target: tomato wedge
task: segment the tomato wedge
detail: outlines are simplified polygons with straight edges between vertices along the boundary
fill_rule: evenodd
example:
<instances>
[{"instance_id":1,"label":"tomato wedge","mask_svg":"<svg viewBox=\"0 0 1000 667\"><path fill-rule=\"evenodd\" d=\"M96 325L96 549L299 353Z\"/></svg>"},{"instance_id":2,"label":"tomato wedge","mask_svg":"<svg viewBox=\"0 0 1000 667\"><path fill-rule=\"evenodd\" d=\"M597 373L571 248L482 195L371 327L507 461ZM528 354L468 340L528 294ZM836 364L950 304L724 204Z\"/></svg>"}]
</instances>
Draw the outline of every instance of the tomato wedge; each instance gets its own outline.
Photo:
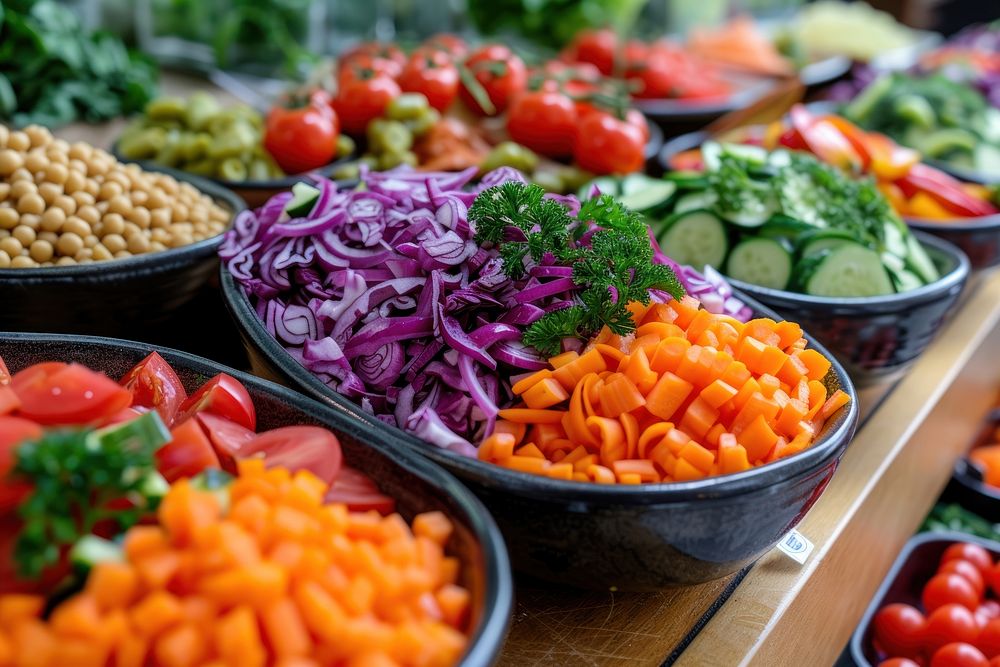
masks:
<instances>
[{"instance_id":1,"label":"tomato wedge","mask_svg":"<svg viewBox=\"0 0 1000 667\"><path fill-rule=\"evenodd\" d=\"M4 415L9 414L17 410L20 406L21 402L15 391L9 386L0 384L0 415Z\"/></svg>"},{"instance_id":2,"label":"tomato wedge","mask_svg":"<svg viewBox=\"0 0 1000 667\"><path fill-rule=\"evenodd\" d=\"M137 406L157 410L167 427L171 426L181 406L187 399L187 394L182 383L167 361L154 351L141 361L120 380L119 384L129 390L132 396L131 407Z\"/></svg>"},{"instance_id":3,"label":"tomato wedge","mask_svg":"<svg viewBox=\"0 0 1000 667\"><path fill-rule=\"evenodd\" d=\"M339 442L336 436L327 429L314 426L290 426L276 429L259 434L242 448L240 458L263 456L268 467L281 466L293 471L308 470L328 484L333 483L341 470L342 454Z\"/></svg>"},{"instance_id":4,"label":"tomato wedge","mask_svg":"<svg viewBox=\"0 0 1000 667\"><path fill-rule=\"evenodd\" d=\"M40 438L43 433L42 426L26 419L5 416L0 418L0 519L7 512L16 509L33 487L28 483L7 478L15 462L15 449L23 442Z\"/></svg>"},{"instance_id":5,"label":"tomato wedge","mask_svg":"<svg viewBox=\"0 0 1000 667\"><path fill-rule=\"evenodd\" d=\"M351 511L364 511L375 510L384 515L392 513L395 509L395 500L381 492L373 480L365 474L353 468L345 466L341 468L340 472L325 497L325 503L345 503Z\"/></svg>"},{"instance_id":6,"label":"tomato wedge","mask_svg":"<svg viewBox=\"0 0 1000 667\"><path fill-rule=\"evenodd\" d=\"M198 413L205 412L226 418L252 431L256 430L256 415L252 399L246 389L238 380L224 373L220 373L208 381L181 405L180 414L175 421L179 423Z\"/></svg>"},{"instance_id":7,"label":"tomato wedge","mask_svg":"<svg viewBox=\"0 0 1000 667\"><path fill-rule=\"evenodd\" d=\"M254 432L237 423L210 413L202 412L196 416L203 430L207 435L224 469L230 472L236 472L235 460L241 456L246 445L257 437Z\"/></svg>"},{"instance_id":8,"label":"tomato wedge","mask_svg":"<svg viewBox=\"0 0 1000 667\"><path fill-rule=\"evenodd\" d=\"M29 367L15 374L11 380L11 385L21 401L19 415L44 425L82 425L101 421L127 407L131 401L131 394L109 378L82 365L57 362L43 362Z\"/></svg>"},{"instance_id":9,"label":"tomato wedge","mask_svg":"<svg viewBox=\"0 0 1000 667\"><path fill-rule=\"evenodd\" d=\"M133 407L126 407L106 419L102 424L102 426L107 426L129 422L143 414L143 412Z\"/></svg>"},{"instance_id":10,"label":"tomato wedge","mask_svg":"<svg viewBox=\"0 0 1000 667\"><path fill-rule=\"evenodd\" d=\"M157 469L170 484L181 478L194 476L208 468L217 468L221 467L211 443L196 419L189 419L174 427L171 431L172 440L156 452Z\"/></svg>"},{"instance_id":11,"label":"tomato wedge","mask_svg":"<svg viewBox=\"0 0 1000 667\"><path fill-rule=\"evenodd\" d=\"M3 359L0 357L0 386L10 384L11 379L11 375Z\"/></svg>"}]
</instances>

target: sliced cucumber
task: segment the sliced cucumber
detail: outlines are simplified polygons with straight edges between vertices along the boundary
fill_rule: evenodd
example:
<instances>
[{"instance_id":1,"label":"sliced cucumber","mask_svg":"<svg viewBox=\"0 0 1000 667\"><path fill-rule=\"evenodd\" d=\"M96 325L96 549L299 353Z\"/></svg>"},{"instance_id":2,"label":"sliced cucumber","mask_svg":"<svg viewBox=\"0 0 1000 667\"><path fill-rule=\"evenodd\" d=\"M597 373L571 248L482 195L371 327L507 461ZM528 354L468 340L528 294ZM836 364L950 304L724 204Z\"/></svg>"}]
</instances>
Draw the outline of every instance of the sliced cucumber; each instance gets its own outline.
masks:
<instances>
[{"instance_id":1,"label":"sliced cucumber","mask_svg":"<svg viewBox=\"0 0 1000 667\"><path fill-rule=\"evenodd\" d=\"M802 235L811 233L817 227L792 217L779 213L774 215L760 228L758 233L762 236L770 238L784 238L796 243Z\"/></svg>"},{"instance_id":2,"label":"sliced cucumber","mask_svg":"<svg viewBox=\"0 0 1000 667\"><path fill-rule=\"evenodd\" d=\"M906 269L896 271L890 270L891 277L897 292L906 292L921 287L925 284L918 275Z\"/></svg>"},{"instance_id":3,"label":"sliced cucumber","mask_svg":"<svg viewBox=\"0 0 1000 667\"><path fill-rule=\"evenodd\" d=\"M678 187L672 182L636 174L625 178L622 184L621 193L618 199L622 204L631 209L639 212L651 210L666 203L675 192Z\"/></svg>"},{"instance_id":4,"label":"sliced cucumber","mask_svg":"<svg viewBox=\"0 0 1000 667\"><path fill-rule=\"evenodd\" d=\"M780 242L767 238L752 238L738 243L729 256L726 267L727 276L752 284L775 289L784 289L788 284L792 274L792 256Z\"/></svg>"},{"instance_id":5,"label":"sliced cucumber","mask_svg":"<svg viewBox=\"0 0 1000 667\"><path fill-rule=\"evenodd\" d=\"M799 244L800 254L804 257L815 255L821 252L835 248L846 243L857 243L856 237L851 233L841 230L820 230L800 239Z\"/></svg>"},{"instance_id":6,"label":"sliced cucumber","mask_svg":"<svg viewBox=\"0 0 1000 667\"><path fill-rule=\"evenodd\" d=\"M907 244L904 235L908 230L902 229L893 222L886 222L883 227L883 237L884 249L888 252L901 258L906 256L908 252Z\"/></svg>"},{"instance_id":7,"label":"sliced cucumber","mask_svg":"<svg viewBox=\"0 0 1000 667\"><path fill-rule=\"evenodd\" d=\"M915 236L911 234L906 239L908 252L905 257L906 266L917 275L926 283L934 282L940 278L940 274L933 262Z\"/></svg>"},{"instance_id":8,"label":"sliced cucumber","mask_svg":"<svg viewBox=\"0 0 1000 667\"><path fill-rule=\"evenodd\" d=\"M290 217L295 218L308 216L318 199L320 192L316 187L304 182L298 182L292 186L293 198L285 205L285 211Z\"/></svg>"},{"instance_id":9,"label":"sliced cucumber","mask_svg":"<svg viewBox=\"0 0 1000 667\"><path fill-rule=\"evenodd\" d=\"M711 209L717 201L718 197L713 191L707 190L702 191L697 191L685 194L679 197L674 205L674 212L678 214L691 211Z\"/></svg>"},{"instance_id":10,"label":"sliced cucumber","mask_svg":"<svg viewBox=\"0 0 1000 667\"><path fill-rule=\"evenodd\" d=\"M754 165L763 166L768 164L769 158L769 154L767 150L760 146L749 144L723 143L721 145L722 153L744 160Z\"/></svg>"},{"instance_id":11,"label":"sliced cucumber","mask_svg":"<svg viewBox=\"0 0 1000 667\"><path fill-rule=\"evenodd\" d=\"M906 264L903 258L889 252L882 252L880 256L885 267L891 274L905 270Z\"/></svg>"},{"instance_id":12,"label":"sliced cucumber","mask_svg":"<svg viewBox=\"0 0 1000 667\"><path fill-rule=\"evenodd\" d=\"M79 539L70 550L70 562L79 569L85 572L97 565L104 562L124 562L124 552L121 546L108 540L92 535L88 535Z\"/></svg>"},{"instance_id":13,"label":"sliced cucumber","mask_svg":"<svg viewBox=\"0 0 1000 667\"><path fill-rule=\"evenodd\" d=\"M701 149L703 165L707 171L717 171L721 163L720 157L723 151L722 145L714 141L708 141L703 144Z\"/></svg>"},{"instance_id":14,"label":"sliced cucumber","mask_svg":"<svg viewBox=\"0 0 1000 667\"><path fill-rule=\"evenodd\" d=\"M728 234L724 223L711 212L699 210L677 214L667 221L665 230L659 235L659 242L662 250L676 262L700 269L707 265L717 268L721 267L728 251Z\"/></svg>"},{"instance_id":15,"label":"sliced cucumber","mask_svg":"<svg viewBox=\"0 0 1000 667\"><path fill-rule=\"evenodd\" d=\"M759 227L769 220L778 208L774 202L760 202L747 199L746 206L737 211L719 211L720 215L730 222L740 227L751 228Z\"/></svg>"},{"instance_id":16,"label":"sliced cucumber","mask_svg":"<svg viewBox=\"0 0 1000 667\"><path fill-rule=\"evenodd\" d=\"M858 297L882 295L895 293L895 289L878 253L860 244L854 243L846 243L818 255L819 259L805 283L805 292L811 295L833 297Z\"/></svg>"},{"instance_id":17,"label":"sliced cucumber","mask_svg":"<svg viewBox=\"0 0 1000 667\"><path fill-rule=\"evenodd\" d=\"M702 172L686 171L678 171L665 174L663 178L668 181L672 182L680 189L695 189L702 190L708 187L709 182L707 177Z\"/></svg>"}]
</instances>

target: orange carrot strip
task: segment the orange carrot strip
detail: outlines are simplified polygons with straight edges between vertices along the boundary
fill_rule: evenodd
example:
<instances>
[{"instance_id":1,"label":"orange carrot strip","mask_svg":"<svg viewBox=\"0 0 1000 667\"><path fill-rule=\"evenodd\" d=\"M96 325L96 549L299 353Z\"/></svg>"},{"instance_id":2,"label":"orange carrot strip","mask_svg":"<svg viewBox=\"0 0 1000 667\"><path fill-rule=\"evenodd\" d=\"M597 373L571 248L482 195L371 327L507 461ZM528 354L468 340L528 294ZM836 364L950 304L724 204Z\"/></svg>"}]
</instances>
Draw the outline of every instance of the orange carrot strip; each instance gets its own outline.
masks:
<instances>
[{"instance_id":1,"label":"orange carrot strip","mask_svg":"<svg viewBox=\"0 0 1000 667\"><path fill-rule=\"evenodd\" d=\"M595 345L595 349L605 357L607 365L617 365L626 355L620 350L606 344L600 343Z\"/></svg>"},{"instance_id":2,"label":"orange carrot strip","mask_svg":"<svg viewBox=\"0 0 1000 667\"><path fill-rule=\"evenodd\" d=\"M592 465L587 469L587 474L594 482L602 484L612 484L616 483L616 478L612 470L606 467L599 465Z\"/></svg>"},{"instance_id":3,"label":"orange carrot strip","mask_svg":"<svg viewBox=\"0 0 1000 667\"><path fill-rule=\"evenodd\" d=\"M520 380L512 385L511 391L516 395L520 395L541 381L552 377L552 371L548 369L543 369L527 377Z\"/></svg>"},{"instance_id":4,"label":"orange carrot strip","mask_svg":"<svg viewBox=\"0 0 1000 667\"><path fill-rule=\"evenodd\" d=\"M623 413L618 417L625 437L626 447L626 458L630 459L635 457L638 449L639 429L639 423L635 416L629 413Z\"/></svg>"},{"instance_id":5,"label":"orange carrot strip","mask_svg":"<svg viewBox=\"0 0 1000 667\"><path fill-rule=\"evenodd\" d=\"M630 412L646 404L646 400L643 395L633 382L626 375L616 374L602 387L600 399L603 415L612 418L616 418L621 414Z\"/></svg>"},{"instance_id":6,"label":"orange carrot strip","mask_svg":"<svg viewBox=\"0 0 1000 667\"><path fill-rule=\"evenodd\" d=\"M607 365L601 353L595 349L586 352L576 359L555 370L552 376L568 391L572 391L585 375L591 373L598 373L607 369Z\"/></svg>"},{"instance_id":7,"label":"orange carrot strip","mask_svg":"<svg viewBox=\"0 0 1000 667\"><path fill-rule=\"evenodd\" d=\"M499 410L498 416L502 419L513 422L529 424L531 423L542 424L559 424L566 412L563 411L523 408L509 408Z\"/></svg>"},{"instance_id":8,"label":"orange carrot strip","mask_svg":"<svg viewBox=\"0 0 1000 667\"><path fill-rule=\"evenodd\" d=\"M647 458L651 450L663 441L666 436L673 428L673 423L659 421L643 430L638 439L637 458Z\"/></svg>"},{"instance_id":9,"label":"orange carrot strip","mask_svg":"<svg viewBox=\"0 0 1000 667\"><path fill-rule=\"evenodd\" d=\"M564 352L553 357L549 358L549 362L555 370L579 358L579 353L571 350L571 351Z\"/></svg>"}]
</instances>

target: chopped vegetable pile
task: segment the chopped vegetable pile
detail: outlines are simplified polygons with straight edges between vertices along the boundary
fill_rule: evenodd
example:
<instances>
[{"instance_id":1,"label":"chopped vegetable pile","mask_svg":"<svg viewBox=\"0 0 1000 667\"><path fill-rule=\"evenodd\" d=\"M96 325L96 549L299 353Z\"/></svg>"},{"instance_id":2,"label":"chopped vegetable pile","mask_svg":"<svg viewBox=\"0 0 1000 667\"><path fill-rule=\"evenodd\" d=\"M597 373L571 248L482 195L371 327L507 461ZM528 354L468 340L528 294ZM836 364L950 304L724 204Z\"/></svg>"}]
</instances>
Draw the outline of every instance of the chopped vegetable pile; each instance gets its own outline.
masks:
<instances>
[{"instance_id":1,"label":"chopped vegetable pile","mask_svg":"<svg viewBox=\"0 0 1000 667\"><path fill-rule=\"evenodd\" d=\"M996 560L997 554L976 543L956 541L945 549L939 560L936 573L927 580L914 573L926 571L933 563L911 562L901 569L898 576L907 578L914 589L897 585L890 589L890 599L919 597L921 608L901 602L892 602L881 607L872 618L869 632L881 665L902 667L929 663L932 667L965 666L986 667L1000 655L1000 565ZM918 549L913 552L915 558L923 558L927 552Z\"/></svg>"},{"instance_id":2,"label":"chopped vegetable pile","mask_svg":"<svg viewBox=\"0 0 1000 667\"><path fill-rule=\"evenodd\" d=\"M167 667L213 663L245 667L290 664L412 665L445 666L457 663L465 648L471 595L457 583L460 563L443 551L454 526L438 511L417 515L410 525L400 514L352 513L343 505L324 503L327 484L306 470L293 473L282 467L267 469L263 460L241 461L236 479L213 488L199 488L198 480L180 479L165 493L153 525L135 526L125 533L121 544L93 541L81 556L93 560L82 591L56 603L46 618L44 597L19 594L0 595L0 664L63 667L71 665L157 665Z\"/></svg>"},{"instance_id":3,"label":"chopped vegetable pile","mask_svg":"<svg viewBox=\"0 0 1000 667\"><path fill-rule=\"evenodd\" d=\"M679 188L665 209L667 216L657 227L659 241L665 252L684 264L715 266L734 279L774 289L787 289L819 296L842 297L875 296L914 289L939 279L938 271L922 247L870 179L856 179L806 153L781 150L769 152L761 147L707 143L697 159L704 172L695 173L679 172L667 175Z\"/></svg>"},{"instance_id":4,"label":"chopped vegetable pile","mask_svg":"<svg viewBox=\"0 0 1000 667\"><path fill-rule=\"evenodd\" d=\"M687 296L683 300L645 306L633 302L629 310L638 327L633 336L619 337L606 328L581 355L572 350L549 359L550 366L516 383L513 389L524 405L501 411L495 429L478 450L479 458L515 470L540 474L556 479L628 484L697 480L707 476L738 472L800 452L812 444L826 421L850 400L840 389L828 397L823 380L832 366L822 354L807 348L799 325L759 318L745 323L700 309L697 301Z\"/></svg>"},{"instance_id":5,"label":"chopped vegetable pile","mask_svg":"<svg viewBox=\"0 0 1000 667\"><path fill-rule=\"evenodd\" d=\"M920 532L941 531L956 531L1000 542L1000 523L991 522L957 504L946 504L938 503L931 511L920 528Z\"/></svg>"}]
</instances>

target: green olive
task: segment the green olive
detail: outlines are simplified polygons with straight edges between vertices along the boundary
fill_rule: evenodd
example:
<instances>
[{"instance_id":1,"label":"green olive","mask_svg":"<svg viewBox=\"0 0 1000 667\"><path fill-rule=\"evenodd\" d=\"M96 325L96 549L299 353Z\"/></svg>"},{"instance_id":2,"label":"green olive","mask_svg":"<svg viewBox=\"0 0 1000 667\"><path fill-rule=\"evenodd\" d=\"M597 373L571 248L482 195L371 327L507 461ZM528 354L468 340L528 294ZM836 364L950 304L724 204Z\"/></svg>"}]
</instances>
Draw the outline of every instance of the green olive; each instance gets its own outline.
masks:
<instances>
[{"instance_id":1,"label":"green olive","mask_svg":"<svg viewBox=\"0 0 1000 667\"><path fill-rule=\"evenodd\" d=\"M421 136L431 129L440 120L441 116L437 110L429 107L423 114L407 122L407 124L415 136Z\"/></svg>"},{"instance_id":2,"label":"green olive","mask_svg":"<svg viewBox=\"0 0 1000 667\"><path fill-rule=\"evenodd\" d=\"M565 184L558 172L547 170L537 170L532 174L531 181L540 186L548 192L561 193L566 193Z\"/></svg>"},{"instance_id":3,"label":"green olive","mask_svg":"<svg viewBox=\"0 0 1000 667\"><path fill-rule=\"evenodd\" d=\"M369 149L377 153L388 152L403 153L411 148L413 141L413 134L403 123L395 120L376 119L370 123L367 129Z\"/></svg>"},{"instance_id":4,"label":"green olive","mask_svg":"<svg viewBox=\"0 0 1000 667\"><path fill-rule=\"evenodd\" d=\"M155 121L180 120L184 118L187 109L187 105L183 99L172 97L162 97L150 101L145 108L145 114L150 120Z\"/></svg>"},{"instance_id":5,"label":"green olive","mask_svg":"<svg viewBox=\"0 0 1000 667\"><path fill-rule=\"evenodd\" d=\"M360 163L355 161L339 165L331 172L331 177L336 180L349 180L358 178L360 173Z\"/></svg>"},{"instance_id":6,"label":"green olive","mask_svg":"<svg viewBox=\"0 0 1000 667\"><path fill-rule=\"evenodd\" d=\"M429 102L425 96L419 93L404 93L391 100L386 108L385 117L391 120L410 120L418 117L424 112L430 108Z\"/></svg>"},{"instance_id":7,"label":"green olive","mask_svg":"<svg viewBox=\"0 0 1000 667\"><path fill-rule=\"evenodd\" d=\"M349 156L353 154L357 147L355 141L350 137L345 134L340 134L337 139L336 146L336 157L340 158Z\"/></svg>"},{"instance_id":8,"label":"green olive","mask_svg":"<svg viewBox=\"0 0 1000 667\"><path fill-rule=\"evenodd\" d=\"M244 162L237 158L227 158L219 163L216 170L219 178L223 180L240 182L247 179L248 171L247 167Z\"/></svg>"},{"instance_id":9,"label":"green olive","mask_svg":"<svg viewBox=\"0 0 1000 667\"><path fill-rule=\"evenodd\" d=\"M496 146L486 157L480 165L480 172L488 172L503 166L514 168L528 174L533 173L538 163L538 156L531 150L515 142L507 141Z\"/></svg>"}]
</instances>

